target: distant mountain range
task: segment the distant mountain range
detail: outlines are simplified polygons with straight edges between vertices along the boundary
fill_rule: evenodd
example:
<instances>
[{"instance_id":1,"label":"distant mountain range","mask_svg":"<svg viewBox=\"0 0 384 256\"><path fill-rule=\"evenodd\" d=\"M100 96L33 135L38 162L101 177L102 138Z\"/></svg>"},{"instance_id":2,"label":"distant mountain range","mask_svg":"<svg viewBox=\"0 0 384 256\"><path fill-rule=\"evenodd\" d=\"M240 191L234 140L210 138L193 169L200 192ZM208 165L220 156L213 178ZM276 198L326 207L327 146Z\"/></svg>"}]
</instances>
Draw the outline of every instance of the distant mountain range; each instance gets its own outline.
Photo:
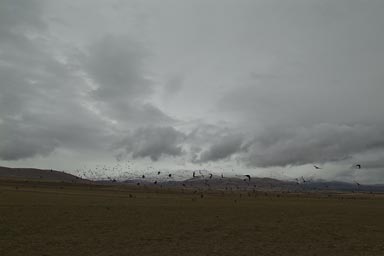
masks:
<instances>
[{"instance_id":1,"label":"distant mountain range","mask_svg":"<svg viewBox=\"0 0 384 256\"><path fill-rule=\"evenodd\" d=\"M249 180L236 177L220 178L222 177L215 177L211 179L207 176L203 177L197 175L195 178L191 178L184 180L159 180L155 182L154 178L131 179L121 180L116 180L112 179L95 181L95 183L102 184L127 184L139 186L168 187L180 187L202 189L208 189L227 190L231 191L242 190L275 191L338 191L384 192L384 184L369 185L334 181L317 180L313 181L299 182L286 181L269 178L263 178L253 177ZM73 175L63 172L52 170L48 170L29 168L12 168L0 166L0 178L7 179L33 179L46 181L49 180L53 181L76 182L84 182L89 181Z\"/></svg>"},{"instance_id":2,"label":"distant mountain range","mask_svg":"<svg viewBox=\"0 0 384 256\"><path fill-rule=\"evenodd\" d=\"M241 190L274 191L294 191L298 192L311 191L334 191L357 192L384 192L384 185L380 184L374 185L368 185L334 181L309 181L300 183L289 181L285 181L269 178L262 178L252 177L251 180L238 178L211 178L213 179L198 177L182 180L184 181L176 180L170 180L166 181L162 180L155 182L151 179L128 179L124 181L97 181L100 183L113 183L122 184L122 183L140 186L144 186L173 187L180 187L200 189L224 190L231 191Z\"/></svg>"}]
</instances>

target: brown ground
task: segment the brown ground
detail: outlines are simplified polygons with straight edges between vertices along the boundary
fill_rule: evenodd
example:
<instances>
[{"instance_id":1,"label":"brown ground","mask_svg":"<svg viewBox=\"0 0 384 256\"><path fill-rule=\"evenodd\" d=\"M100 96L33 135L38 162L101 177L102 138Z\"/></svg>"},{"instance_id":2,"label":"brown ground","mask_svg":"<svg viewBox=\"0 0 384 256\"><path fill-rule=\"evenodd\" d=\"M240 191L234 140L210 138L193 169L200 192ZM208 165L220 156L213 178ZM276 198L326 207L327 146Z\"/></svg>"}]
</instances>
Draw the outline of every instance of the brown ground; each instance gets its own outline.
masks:
<instances>
[{"instance_id":1,"label":"brown ground","mask_svg":"<svg viewBox=\"0 0 384 256\"><path fill-rule=\"evenodd\" d=\"M384 199L383 195L355 194L310 194L252 193L248 194L212 192L203 195L187 190L160 190L122 186L101 186L71 183L6 180L0 180L0 255L179 255L370 255L384 255Z\"/></svg>"}]
</instances>

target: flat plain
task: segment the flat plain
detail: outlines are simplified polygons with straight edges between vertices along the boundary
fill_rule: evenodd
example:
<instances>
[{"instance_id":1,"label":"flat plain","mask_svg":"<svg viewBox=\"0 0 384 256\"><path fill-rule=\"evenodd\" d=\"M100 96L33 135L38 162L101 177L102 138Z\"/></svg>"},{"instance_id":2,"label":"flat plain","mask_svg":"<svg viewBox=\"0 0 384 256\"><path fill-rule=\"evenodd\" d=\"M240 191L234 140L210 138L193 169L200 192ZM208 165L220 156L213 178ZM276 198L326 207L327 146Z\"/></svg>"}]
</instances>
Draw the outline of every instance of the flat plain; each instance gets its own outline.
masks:
<instances>
[{"instance_id":1,"label":"flat plain","mask_svg":"<svg viewBox=\"0 0 384 256\"><path fill-rule=\"evenodd\" d=\"M0 183L0 255L45 255L224 255L384 255L384 194L340 193L336 192L296 193L279 192L211 191L178 188L164 189L144 186L79 184L25 180L10 180L2 179Z\"/></svg>"}]
</instances>

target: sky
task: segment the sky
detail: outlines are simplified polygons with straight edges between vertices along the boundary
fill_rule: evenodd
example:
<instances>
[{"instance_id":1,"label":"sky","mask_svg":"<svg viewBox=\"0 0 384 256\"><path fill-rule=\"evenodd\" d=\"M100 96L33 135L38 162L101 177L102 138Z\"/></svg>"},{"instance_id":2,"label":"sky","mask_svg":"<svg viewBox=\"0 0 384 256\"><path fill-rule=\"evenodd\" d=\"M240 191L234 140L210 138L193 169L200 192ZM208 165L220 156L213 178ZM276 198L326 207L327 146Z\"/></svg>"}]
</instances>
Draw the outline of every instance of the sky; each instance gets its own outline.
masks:
<instances>
[{"instance_id":1,"label":"sky","mask_svg":"<svg viewBox=\"0 0 384 256\"><path fill-rule=\"evenodd\" d=\"M121 163L140 173L152 168L171 172L202 169L230 175L250 175L290 179L302 176L329 180L358 181L362 183L384 183L384 99L384 2L380 0L363 1L351 0L193 0L145 0L70 0L66 1L30 0L0 0L0 166L31 167L64 170L74 173L83 169L99 170L100 175L111 176L117 175L112 166ZM321 166L319 171L312 165Z\"/></svg>"}]
</instances>

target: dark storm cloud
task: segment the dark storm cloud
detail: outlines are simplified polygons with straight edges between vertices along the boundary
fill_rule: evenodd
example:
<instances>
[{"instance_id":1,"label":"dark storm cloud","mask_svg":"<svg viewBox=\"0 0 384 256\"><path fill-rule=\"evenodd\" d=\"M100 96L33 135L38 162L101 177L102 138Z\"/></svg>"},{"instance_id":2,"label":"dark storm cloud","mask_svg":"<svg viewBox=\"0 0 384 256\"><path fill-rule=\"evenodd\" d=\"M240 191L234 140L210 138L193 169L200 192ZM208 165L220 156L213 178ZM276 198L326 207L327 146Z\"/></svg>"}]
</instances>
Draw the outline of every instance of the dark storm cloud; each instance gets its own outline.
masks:
<instances>
[{"instance_id":1,"label":"dark storm cloud","mask_svg":"<svg viewBox=\"0 0 384 256\"><path fill-rule=\"evenodd\" d=\"M171 127L159 127L149 126L147 127L143 127L136 130L128 137L124 141L120 143L119 142L120 146L124 147L127 153L132 155L133 158L142 158L149 157L153 161L157 161L162 156L179 156L183 154L182 145L183 140L185 139L185 135Z\"/></svg>"}]
</instances>

